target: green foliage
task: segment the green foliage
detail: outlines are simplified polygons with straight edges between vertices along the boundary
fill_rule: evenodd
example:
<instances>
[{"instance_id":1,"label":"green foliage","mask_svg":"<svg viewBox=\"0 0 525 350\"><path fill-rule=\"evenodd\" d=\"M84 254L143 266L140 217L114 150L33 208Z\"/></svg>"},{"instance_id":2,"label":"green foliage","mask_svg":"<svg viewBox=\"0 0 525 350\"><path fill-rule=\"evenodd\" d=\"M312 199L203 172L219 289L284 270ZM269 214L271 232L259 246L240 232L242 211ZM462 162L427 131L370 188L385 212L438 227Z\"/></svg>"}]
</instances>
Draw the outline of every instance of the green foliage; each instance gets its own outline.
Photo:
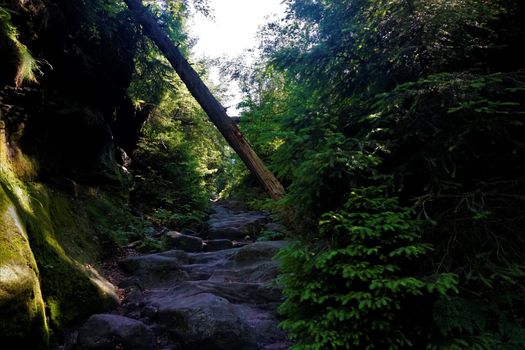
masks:
<instances>
[{"instance_id":1,"label":"green foliage","mask_svg":"<svg viewBox=\"0 0 525 350\"><path fill-rule=\"evenodd\" d=\"M428 348L433 349L445 349L449 350L462 349L476 349L483 350L496 349L515 350L522 349L525 345L525 328L509 317L509 308L519 300L514 300L517 296L505 291L503 295L493 295L489 304L478 298L465 298L457 297L442 299L435 307L435 316L438 327L444 340ZM491 323L497 325L495 328Z\"/></svg>"},{"instance_id":2,"label":"green foliage","mask_svg":"<svg viewBox=\"0 0 525 350\"><path fill-rule=\"evenodd\" d=\"M46 304L49 308L50 325L54 331L61 331L68 324L97 310L101 311L110 308L112 303L105 290L100 289L96 278L89 268L89 264L94 264L99 257L101 246L97 246L96 233L92 231L86 213L79 210L69 199L40 186L31 189L30 194L34 203L35 213L24 216L24 223L27 228L31 246L37 260L43 281L42 290Z\"/></svg>"},{"instance_id":3,"label":"green foliage","mask_svg":"<svg viewBox=\"0 0 525 350\"><path fill-rule=\"evenodd\" d=\"M143 213L156 224L181 229L186 227L199 228L207 213L210 198L218 195L217 176L223 162L225 143L196 102L187 90L169 63L150 41L145 39L140 42L135 62L135 74L129 92L136 104L153 106L153 112L141 131L141 138L133 156L134 160L133 167L136 183L133 190L132 199L133 206ZM155 2L151 8L163 25L171 39L179 44L182 51L187 55L191 44L186 31L186 19L189 9L188 2ZM197 1L193 3L197 10L206 11L206 1ZM206 72L202 67L197 67L201 74L205 76Z\"/></svg>"},{"instance_id":4,"label":"green foliage","mask_svg":"<svg viewBox=\"0 0 525 350\"><path fill-rule=\"evenodd\" d=\"M209 199L216 192L215 175L221 163L222 141L158 50L140 32L140 27L132 22L124 2L103 0L72 1L66 0L13 1L8 10L5 0L0 4L0 52L3 62L0 66L0 116L7 126L7 138L0 146L0 205L4 214L4 189L9 197L9 215L19 219L17 230L8 229L21 237L27 231L27 256L20 264L35 272L28 288L24 289L20 299L27 303L0 310L16 314L13 335L39 344L31 346L20 343L21 348L34 348L43 345L49 323L52 335L60 337L62 331L80 319L114 306L110 286L97 270L101 260L114 255L120 245L140 241L137 250L146 252L162 249L162 242L151 237L158 225L177 227L198 226L205 217ZM190 6L206 12L206 0L154 2L152 8L173 40L187 53L191 44L184 25ZM154 112L142 130L142 137L132 163L136 180L131 203L127 191L131 174L115 162L115 146L122 146L120 136L131 130L138 133L142 125L129 98L137 105L146 106ZM40 85L30 90L2 89L7 86L33 80L38 67L28 48L46 63ZM8 252L16 256L23 246L13 240ZM0 221L3 242L5 221L3 216ZM132 215L131 211L146 214L146 218ZM1 269L11 263L3 260L2 249ZM46 181L54 183L60 190L42 183ZM23 162L30 152L33 159ZM8 179L3 178L4 172L10 174Z\"/></svg>"},{"instance_id":5,"label":"green foliage","mask_svg":"<svg viewBox=\"0 0 525 350\"><path fill-rule=\"evenodd\" d=\"M199 155L193 152L195 144L190 141L181 126L181 122L160 115L148 122L143 136L135 153L136 162L134 166L136 173L136 184L133 193L134 204L159 224L177 228L182 228L187 225L193 227L198 226L204 217L208 204L210 193L207 192L204 178L206 174L199 173Z\"/></svg>"},{"instance_id":6,"label":"green foliage","mask_svg":"<svg viewBox=\"0 0 525 350\"><path fill-rule=\"evenodd\" d=\"M38 63L32 55L26 45L20 42L17 28L12 23L10 12L4 7L0 5L0 43L2 47L0 51L6 61L2 64L6 65L0 71L0 79L2 78L1 75L5 74L4 70L9 70L9 66L13 66L15 69L15 73L12 79L11 83L14 83L16 87L20 87L25 82L37 82L37 73L40 72Z\"/></svg>"},{"instance_id":7,"label":"green foliage","mask_svg":"<svg viewBox=\"0 0 525 350\"><path fill-rule=\"evenodd\" d=\"M0 212L2 220L0 222L0 268L2 272L0 283L0 339L3 344L17 343L31 348L40 349L47 345L49 340L49 330L46 318L45 307L39 280L39 270L35 258L28 241L27 236L16 208L11 198L16 198L11 191L12 186L5 177L3 171L0 174Z\"/></svg>"},{"instance_id":8,"label":"green foliage","mask_svg":"<svg viewBox=\"0 0 525 350\"><path fill-rule=\"evenodd\" d=\"M425 276L416 276L409 266L425 257L431 249L431 245L420 243L420 224L414 220L412 209L400 207L397 199L386 196L384 188L374 187L353 190L343 207L336 211L324 214L320 226L320 235L317 241L307 245L298 243L287 248L280 253L286 300L280 308L286 319L281 325L296 342L292 349L404 349L415 344L421 329L413 329L406 321L406 305L412 303L420 303L426 298L434 298L457 292L457 275L444 273ZM424 319L430 315L418 314L417 318Z\"/></svg>"},{"instance_id":9,"label":"green foliage","mask_svg":"<svg viewBox=\"0 0 525 350\"><path fill-rule=\"evenodd\" d=\"M286 186L289 193L281 203L298 231L290 236L299 242L283 253L286 295L283 325L297 341L297 349L334 348L341 349L364 348L515 349L523 347L522 285L525 262L523 220L525 165L523 103L525 99L524 58L520 43L525 40L525 31L520 22L525 13L524 2L516 0L407 1L403 0L335 0L323 1L289 0L285 19L268 24L260 34L261 58L252 71L233 71L245 84L246 97L240 126ZM355 312L362 319L337 323L337 317L350 320L350 309L341 307L344 295L354 293L384 313L375 315L365 302L362 313ZM381 285L389 299L385 307L374 304L382 296L369 289L374 278L385 279L394 278L392 283ZM432 276L442 276L443 284L431 292ZM385 321L384 334L375 337L378 325ZM380 225L398 217L393 228ZM384 191L385 183L398 200ZM448 291L458 290L458 296L448 296ZM385 210L376 212L384 200ZM335 309L332 322L327 318Z\"/></svg>"},{"instance_id":10,"label":"green foliage","mask_svg":"<svg viewBox=\"0 0 525 350\"><path fill-rule=\"evenodd\" d=\"M7 339L26 338L22 343L31 348L41 348L46 346L45 337L59 335L70 323L95 312L102 312L115 304L111 294L112 288L94 268L99 260L108 253L109 248L115 248L115 243L108 237L108 233L116 223L105 217L108 213L105 197L101 194L85 193L75 199L39 183L21 181L13 171L16 167L4 158L0 174L0 188L2 212L9 207L9 213L0 221L2 240L12 235L20 236L18 240L11 239L12 246L3 242L1 251L12 251L13 256L6 257L3 253L0 258L2 269L24 256L26 264L35 271L37 278L29 282L32 291L22 291L20 297L34 298L33 311L16 308L16 300L12 300L14 309L20 314L14 320L3 314L3 319L12 320L11 333L5 334ZM113 190L113 201L118 201L117 191ZM22 322L28 318L32 323L28 325ZM99 208L105 212L98 212L93 208ZM15 226L7 226L11 220ZM113 208L119 207L115 202Z\"/></svg>"},{"instance_id":11,"label":"green foliage","mask_svg":"<svg viewBox=\"0 0 525 350\"><path fill-rule=\"evenodd\" d=\"M278 232L270 230L264 230L258 235L257 240L258 241L271 241L282 240L286 237L285 236L282 232Z\"/></svg>"},{"instance_id":12,"label":"green foliage","mask_svg":"<svg viewBox=\"0 0 525 350\"><path fill-rule=\"evenodd\" d=\"M141 217L132 215L129 205L127 196L121 196L125 193L126 189L122 188L114 188L110 190L99 191L86 196L82 200L85 204L85 209L91 226L101 235L107 239L109 244L125 245L132 242L148 238L154 231L152 224ZM111 249L115 247L105 247L109 250L108 254L112 254ZM107 194L112 191L112 195Z\"/></svg>"}]
</instances>

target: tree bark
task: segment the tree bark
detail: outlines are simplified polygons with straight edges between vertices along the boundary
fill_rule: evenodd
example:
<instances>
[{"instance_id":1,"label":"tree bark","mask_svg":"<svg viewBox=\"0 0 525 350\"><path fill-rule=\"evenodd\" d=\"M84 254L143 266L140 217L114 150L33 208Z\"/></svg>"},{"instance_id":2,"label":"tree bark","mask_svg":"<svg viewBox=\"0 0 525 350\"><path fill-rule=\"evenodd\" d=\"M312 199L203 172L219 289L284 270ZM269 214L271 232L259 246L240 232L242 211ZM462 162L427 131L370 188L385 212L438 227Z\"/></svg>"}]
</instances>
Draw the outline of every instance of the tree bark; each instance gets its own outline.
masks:
<instances>
[{"instance_id":1,"label":"tree bark","mask_svg":"<svg viewBox=\"0 0 525 350\"><path fill-rule=\"evenodd\" d=\"M162 29L153 16L143 5L141 0L124 0L137 22L141 24L145 32L148 36L158 47L170 63L193 96L204 110L212 122L213 122L230 145L243 161L251 172L256 176L260 183L273 199L279 199L283 197L285 193L284 188L274 175L269 171L235 124L228 116L225 109L212 94L196 72L187 61L177 47L173 43Z\"/></svg>"}]
</instances>

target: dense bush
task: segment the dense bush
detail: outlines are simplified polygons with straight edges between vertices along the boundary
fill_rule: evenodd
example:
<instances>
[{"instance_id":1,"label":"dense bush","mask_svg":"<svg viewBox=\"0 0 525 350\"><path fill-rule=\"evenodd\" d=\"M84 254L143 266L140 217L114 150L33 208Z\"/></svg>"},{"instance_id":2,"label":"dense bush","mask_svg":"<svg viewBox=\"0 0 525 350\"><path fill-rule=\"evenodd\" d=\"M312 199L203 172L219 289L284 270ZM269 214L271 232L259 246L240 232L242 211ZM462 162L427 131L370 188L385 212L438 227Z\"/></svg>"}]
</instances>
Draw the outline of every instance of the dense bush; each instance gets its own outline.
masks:
<instances>
[{"instance_id":1,"label":"dense bush","mask_svg":"<svg viewBox=\"0 0 525 350\"><path fill-rule=\"evenodd\" d=\"M420 223L415 220L411 209L401 207L396 198L388 197L383 186L353 190L344 205L336 211L326 213L322 217L319 234L313 242L293 244L281 252L286 300L281 307L281 311L287 318L282 324L296 342L294 349L339 349L352 348L375 349L404 349L414 345L417 338L426 338L432 330L424 328L432 321L431 310L412 307L426 305L437 299L457 290L457 276L450 274L432 274L422 277L414 266L431 251L431 246L421 242Z\"/></svg>"},{"instance_id":2,"label":"dense bush","mask_svg":"<svg viewBox=\"0 0 525 350\"><path fill-rule=\"evenodd\" d=\"M282 253L285 293L288 297L282 309L285 319L283 326L297 342L296 349L427 348L460 349L516 349L523 348L522 285L525 270L522 211L524 206L525 152L523 145L524 57L519 43L525 39L525 29L518 23L525 12L523 2L512 0L458 0L454 1L348 0L321 1L289 0L286 19L268 25L261 33L261 60L252 72L240 71L247 95L242 127L288 188L288 195L281 203L296 223L295 245ZM395 282L383 285L382 293L377 292L375 280L410 281L402 287ZM428 276L445 283L430 294ZM369 305L349 302L349 296L369 297ZM389 218L400 220L386 229L380 224ZM405 247L397 258L388 255L399 246ZM395 265L394 271L384 271L384 265ZM364 276L355 272L361 266Z\"/></svg>"}]
</instances>

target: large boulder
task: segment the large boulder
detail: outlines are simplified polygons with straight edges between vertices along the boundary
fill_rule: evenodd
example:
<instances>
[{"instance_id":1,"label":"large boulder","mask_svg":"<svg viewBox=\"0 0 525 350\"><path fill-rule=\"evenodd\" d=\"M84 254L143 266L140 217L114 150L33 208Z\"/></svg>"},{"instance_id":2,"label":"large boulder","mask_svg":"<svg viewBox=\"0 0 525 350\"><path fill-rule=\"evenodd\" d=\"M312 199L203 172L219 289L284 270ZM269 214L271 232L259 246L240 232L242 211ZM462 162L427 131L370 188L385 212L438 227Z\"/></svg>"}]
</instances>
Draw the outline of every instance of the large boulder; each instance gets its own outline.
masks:
<instances>
[{"instance_id":1,"label":"large boulder","mask_svg":"<svg viewBox=\"0 0 525 350\"><path fill-rule=\"evenodd\" d=\"M286 333L278 327L279 321L276 309L278 305L275 305L263 308L255 307L251 305L235 304L236 312L242 316L250 329L250 335L255 344L254 349L263 350L284 350L289 349L291 345L287 338Z\"/></svg>"},{"instance_id":2,"label":"large boulder","mask_svg":"<svg viewBox=\"0 0 525 350\"><path fill-rule=\"evenodd\" d=\"M168 246L185 251L190 252L200 252L203 248L203 242L201 238L195 236L187 235L174 231L170 231L165 234L165 240Z\"/></svg>"},{"instance_id":3,"label":"large boulder","mask_svg":"<svg viewBox=\"0 0 525 350\"><path fill-rule=\"evenodd\" d=\"M234 246L233 242L231 240L227 239L214 239L216 240L211 240L205 241L204 250L209 252L214 251L229 249L233 248Z\"/></svg>"},{"instance_id":4,"label":"large boulder","mask_svg":"<svg viewBox=\"0 0 525 350\"><path fill-rule=\"evenodd\" d=\"M247 245L238 250L233 257L233 260L239 263L251 263L262 260L271 260L278 252L282 248L286 246L286 241L261 241L251 244Z\"/></svg>"},{"instance_id":5,"label":"large boulder","mask_svg":"<svg viewBox=\"0 0 525 350\"><path fill-rule=\"evenodd\" d=\"M210 293L201 293L182 296L170 293L162 293L149 298L149 306L145 310L144 314L152 320L163 325L167 328L177 332L182 340L185 348L195 350L250 350L255 349L254 344L250 337L249 327L244 320L236 311L236 307L226 299Z\"/></svg>"},{"instance_id":6,"label":"large boulder","mask_svg":"<svg viewBox=\"0 0 525 350\"><path fill-rule=\"evenodd\" d=\"M80 329L78 335L76 349L81 350L112 350L116 349L129 350L150 350L155 349L155 340L153 332L143 323L140 321L118 315L106 314L92 315Z\"/></svg>"},{"instance_id":7,"label":"large boulder","mask_svg":"<svg viewBox=\"0 0 525 350\"><path fill-rule=\"evenodd\" d=\"M180 258L176 256L180 253L169 252L171 253L165 253L151 254L140 256L129 257L120 261L119 264L123 271L130 275L121 282L121 287L126 287L130 285L137 284L144 288L157 287L175 283L181 280L187 279L188 276L182 267Z\"/></svg>"},{"instance_id":8,"label":"large boulder","mask_svg":"<svg viewBox=\"0 0 525 350\"><path fill-rule=\"evenodd\" d=\"M221 239L242 240L248 236L252 238L258 235L261 231L264 225L269 222L270 218L267 213L259 212L234 212L222 207L215 207L216 214L211 216L210 220L208 222L208 237L211 239Z\"/></svg>"}]
</instances>

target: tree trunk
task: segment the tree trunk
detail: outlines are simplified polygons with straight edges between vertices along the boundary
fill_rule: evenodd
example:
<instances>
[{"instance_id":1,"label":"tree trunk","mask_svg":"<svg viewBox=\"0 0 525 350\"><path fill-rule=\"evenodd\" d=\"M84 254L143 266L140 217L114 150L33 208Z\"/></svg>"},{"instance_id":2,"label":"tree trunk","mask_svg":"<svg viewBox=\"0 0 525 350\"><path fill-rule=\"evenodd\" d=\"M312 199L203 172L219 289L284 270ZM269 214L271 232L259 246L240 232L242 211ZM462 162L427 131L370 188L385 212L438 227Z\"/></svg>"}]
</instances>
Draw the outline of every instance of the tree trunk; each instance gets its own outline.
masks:
<instances>
[{"instance_id":1,"label":"tree trunk","mask_svg":"<svg viewBox=\"0 0 525 350\"><path fill-rule=\"evenodd\" d=\"M158 47L166 57L188 89L207 114L210 119L216 126L229 144L240 157L249 169L256 177L264 188L272 198L277 199L282 198L286 191L277 179L266 167L235 124L228 116L225 109L212 94L195 71L186 60L176 45L174 45L152 15L142 4L142 0L124 0L130 10L135 18L142 26L145 32L148 36Z\"/></svg>"}]
</instances>

